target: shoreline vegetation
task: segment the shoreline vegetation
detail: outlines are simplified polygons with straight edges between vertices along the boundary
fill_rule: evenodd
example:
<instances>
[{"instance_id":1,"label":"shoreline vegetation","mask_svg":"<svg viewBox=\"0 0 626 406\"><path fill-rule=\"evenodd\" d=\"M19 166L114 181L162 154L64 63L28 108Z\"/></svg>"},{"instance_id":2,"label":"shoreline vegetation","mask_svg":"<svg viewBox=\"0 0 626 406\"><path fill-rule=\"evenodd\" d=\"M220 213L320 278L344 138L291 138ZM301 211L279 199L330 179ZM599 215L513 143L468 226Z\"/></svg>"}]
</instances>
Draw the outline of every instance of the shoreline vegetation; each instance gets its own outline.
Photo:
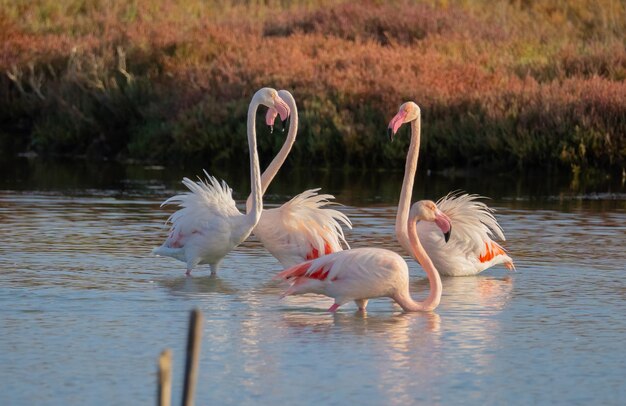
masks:
<instances>
[{"instance_id":1,"label":"shoreline vegetation","mask_svg":"<svg viewBox=\"0 0 626 406\"><path fill-rule=\"evenodd\" d=\"M0 148L3 154L31 152L44 156L68 155L172 164L190 159L221 165L247 155L245 117L250 97L262 85L292 91L299 105L300 131L289 160L294 165L402 168L409 138L401 133L391 144L385 136L386 125L401 103L411 100L421 105L423 137L420 166L438 170L453 168L533 169L568 170L575 174L591 170L623 174L626 163L626 3L613 0L536 1L522 0L345 2L333 1L264 1L138 0L122 2L103 0L40 0L26 2L0 1ZM286 134L259 129L259 152L265 160L278 150Z\"/></svg>"}]
</instances>

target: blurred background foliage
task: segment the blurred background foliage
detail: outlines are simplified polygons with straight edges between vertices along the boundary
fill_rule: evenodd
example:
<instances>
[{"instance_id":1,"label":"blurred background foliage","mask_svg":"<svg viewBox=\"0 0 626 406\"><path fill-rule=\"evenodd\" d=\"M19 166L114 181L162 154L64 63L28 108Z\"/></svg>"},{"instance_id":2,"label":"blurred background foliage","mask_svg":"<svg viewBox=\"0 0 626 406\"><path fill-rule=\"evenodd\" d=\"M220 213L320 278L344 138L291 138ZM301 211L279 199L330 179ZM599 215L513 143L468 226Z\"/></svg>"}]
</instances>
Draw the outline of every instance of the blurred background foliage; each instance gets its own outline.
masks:
<instances>
[{"instance_id":1,"label":"blurred background foliage","mask_svg":"<svg viewBox=\"0 0 626 406\"><path fill-rule=\"evenodd\" d=\"M299 105L300 133L289 161L295 165L367 167L403 167L409 132L403 129L397 142L389 143L385 135L386 125L403 101L413 100L422 107L423 163L434 170L475 167L500 169L559 168L578 172L590 169L623 173L626 162L626 2L615 0L565 0L333 1L310 1L92 0L0 0L0 144L3 154L30 151L42 154L172 163L199 158L211 165L248 159L244 119L251 95L262 86L291 90ZM258 128L261 157L268 160L280 147L285 133Z\"/></svg>"}]
</instances>

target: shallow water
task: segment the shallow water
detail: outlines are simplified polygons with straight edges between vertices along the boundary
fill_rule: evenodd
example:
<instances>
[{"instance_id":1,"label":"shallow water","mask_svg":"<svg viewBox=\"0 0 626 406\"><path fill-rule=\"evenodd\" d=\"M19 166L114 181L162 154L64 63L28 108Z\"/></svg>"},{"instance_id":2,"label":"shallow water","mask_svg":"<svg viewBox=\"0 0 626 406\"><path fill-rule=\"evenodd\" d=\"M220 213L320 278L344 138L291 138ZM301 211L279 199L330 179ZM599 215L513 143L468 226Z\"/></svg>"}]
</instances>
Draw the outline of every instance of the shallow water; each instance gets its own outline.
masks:
<instances>
[{"instance_id":1,"label":"shallow water","mask_svg":"<svg viewBox=\"0 0 626 406\"><path fill-rule=\"evenodd\" d=\"M21 161L6 169L7 176L0 185L0 382L0 405L154 404L156 389L156 360L161 350L170 347L174 353L174 405L180 400L185 340L190 308L199 307L205 316L196 404L504 404L556 403L567 404L623 404L626 400L626 287L625 278L626 198L623 184L582 185L571 182L494 179L495 186L481 177L421 177L415 195L434 199L455 188L488 195L508 238L505 245L516 262L516 273L499 266L476 277L444 278L442 303L434 313L406 314L386 299L372 300L365 315L357 313L351 303L334 315L325 312L333 300L317 296L277 299L283 287L270 279L281 267L253 238L228 255L217 278L210 277L208 267L199 267L191 278L184 277L184 264L169 258L157 258L148 254L167 234L163 223L172 209L159 207L160 201L180 189L179 178L199 173L196 167L175 173L157 168L61 164ZM296 172L288 180L279 176L268 197L270 207L311 186L321 186L346 205L340 208L354 221L354 229L346 235L353 247L376 245L399 251L392 233L402 173L353 174ZM419 266L409 260L414 295L423 297L429 287ZM227 172L217 174L246 190L245 175L232 179Z\"/></svg>"}]
</instances>

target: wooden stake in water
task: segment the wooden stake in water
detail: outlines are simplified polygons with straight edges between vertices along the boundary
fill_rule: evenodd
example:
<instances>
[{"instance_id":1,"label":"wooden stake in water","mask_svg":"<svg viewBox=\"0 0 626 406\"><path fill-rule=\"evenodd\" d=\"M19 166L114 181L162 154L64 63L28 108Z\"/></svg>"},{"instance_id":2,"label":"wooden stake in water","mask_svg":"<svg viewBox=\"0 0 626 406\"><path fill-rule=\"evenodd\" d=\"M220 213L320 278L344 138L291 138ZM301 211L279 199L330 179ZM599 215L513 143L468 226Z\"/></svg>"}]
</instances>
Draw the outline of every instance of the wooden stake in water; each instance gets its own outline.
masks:
<instances>
[{"instance_id":1,"label":"wooden stake in water","mask_svg":"<svg viewBox=\"0 0 626 406\"><path fill-rule=\"evenodd\" d=\"M158 363L159 370L158 373L158 406L171 406L171 394L172 372L172 351L169 349L165 349L160 355Z\"/></svg>"},{"instance_id":2,"label":"wooden stake in water","mask_svg":"<svg viewBox=\"0 0 626 406\"><path fill-rule=\"evenodd\" d=\"M190 321L187 344L186 362L185 369L183 396L183 406L193 406L194 402L194 397L197 378L201 339L202 335L202 321L203 319L202 312L196 308L191 312Z\"/></svg>"}]
</instances>

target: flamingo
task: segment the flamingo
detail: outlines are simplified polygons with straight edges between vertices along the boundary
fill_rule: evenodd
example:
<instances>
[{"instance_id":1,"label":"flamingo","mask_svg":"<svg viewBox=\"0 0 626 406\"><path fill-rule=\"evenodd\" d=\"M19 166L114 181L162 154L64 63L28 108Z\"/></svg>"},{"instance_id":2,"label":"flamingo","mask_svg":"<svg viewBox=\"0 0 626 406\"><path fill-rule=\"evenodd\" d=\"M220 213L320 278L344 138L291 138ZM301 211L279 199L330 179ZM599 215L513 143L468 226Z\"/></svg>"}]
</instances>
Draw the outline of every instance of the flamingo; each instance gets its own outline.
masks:
<instances>
[{"instance_id":1,"label":"flamingo","mask_svg":"<svg viewBox=\"0 0 626 406\"><path fill-rule=\"evenodd\" d=\"M478 200L481 196L458 193L449 194L438 201L437 205L450 223L454 225L454 238L445 242L432 223L420 222L417 226L417 232L424 248L441 274L447 276L456 276L475 275L494 265L503 264L510 270L514 269L513 261L507 254L503 247L491 239L496 236L504 241L505 237L501 227L493 215L494 210ZM403 124L411 123L411 140L407 157L401 195L397 211L395 230L398 241L407 252L412 253L407 230L407 221L420 145L421 115L419 106L413 102L407 102L401 105L398 112L389 123L388 133L391 140Z\"/></svg>"},{"instance_id":2,"label":"flamingo","mask_svg":"<svg viewBox=\"0 0 626 406\"><path fill-rule=\"evenodd\" d=\"M445 239L449 238L451 227L447 218L432 201L420 201L411 206L408 223L408 231L411 254L422 266L427 274L430 286L430 293L424 302L414 302L409 291L409 274L407 262L398 254L390 250L379 248L357 248L333 253L308 261L285 270L276 276L292 283L282 296L310 293L322 294L334 298L334 304L327 310L334 313L341 305L354 300L359 310L364 311L370 298L389 297L395 301L406 311L432 311L439 305L442 292L442 283L438 272L419 240L416 230L416 221L421 220L435 223L442 231Z\"/></svg>"},{"instance_id":3,"label":"flamingo","mask_svg":"<svg viewBox=\"0 0 626 406\"><path fill-rule=\"evenodd\" d=\"M266 209L262 211L261 217L253 232L269 252L286 268L323 255L342 250L342 242L348 247L340 222L351 228L351 223L345 214L325 207L334 196L327 194L318 195L319 188L304 191L278 208ZM290 92L281 89L278 94L288 105L290 112L290 121L288 135L281 149L261 177L262 195L269 185L286 159L296 138L298 127L298 112L295 100ZM266 122L271 128L277 115L276 109L269 108L266 117ZM248 198L247 205L251 207L253 195Z\"/></svg>"},{"instance_id":4,"label":"flamingo","mask_svg":"<svg viewBox=\"0 0 626 406\"><path fill-rule=\"evenodd\" d=\"M263 205L259 163L256 144L256 112L261 104L275 109L285 121L289 114L289 107L278 95L277 90L270 88L263 88L254 93L248 109L247 130L249 149L251 180L251 203L246 214L240 213L232 197L232 190L224 181L220 182L205 171L207 179L194 182L187 178L183 178L183 183L190 191L169 198L161 205L176 204L181 208L171 215L168 220L172 225L167 239L161 246L154 249L153 254L172 257L186 263L187 267L186 276L190 275L195 266L208 263L211 269L211 275L215 275L224 257L233 249L247 238L260 219Z\"/></svg>"}]
</instances>

